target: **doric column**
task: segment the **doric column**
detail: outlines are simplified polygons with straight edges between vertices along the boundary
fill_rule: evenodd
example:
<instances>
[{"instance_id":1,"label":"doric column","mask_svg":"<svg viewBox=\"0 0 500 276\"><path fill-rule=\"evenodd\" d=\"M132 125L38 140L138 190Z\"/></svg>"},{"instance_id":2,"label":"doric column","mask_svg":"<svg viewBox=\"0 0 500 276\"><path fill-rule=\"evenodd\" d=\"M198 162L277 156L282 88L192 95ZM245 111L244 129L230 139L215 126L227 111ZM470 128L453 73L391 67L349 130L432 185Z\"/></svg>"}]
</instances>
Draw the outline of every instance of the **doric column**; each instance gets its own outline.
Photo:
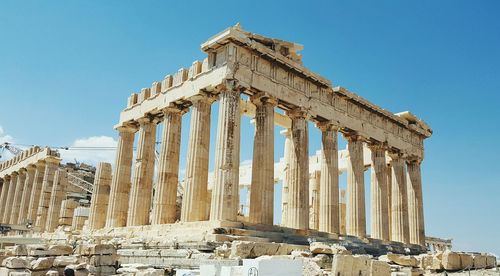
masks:
<instances>
[{"instance_id":1,"label":"doric column","mask_svg":"<svg viewBox=\"0 0 500 276\"><path fill-rule=\"evenodd\" d=\"M5 210L3 216L2 222L7 224L10 223L10 217L13 210L14 195L15 195L17 185L18 173L19 172L13 172L11 175L8 193L6 199Z\"/></svg>"},{"instance_id":2,"label":"doric column","mask_svg":"<svg viewBox=\"0 0 500 276\"><path fill-rule=\"evenodd\" d=\"M51 196L54 179L55 173L58 168L59 160L51 158L47 158L49 159L45 159L46 165L41 192L40 200L38 205L37 216L35 226L43 231L46 225L49 205Z\"/></svg>"},{"instance_id":3,"label":"doric column","mask_svg":"<svg viewBox=\"0 0 500 276\"><path fill-rule=\"evenodd\" d=\"M157 123L154 118L143 118L138 120L140 125L136 159L129 203L129 208L127 222L127 226L145 225L149 224L149 216L152 199L152 185L154 172L156 131Z\"/></svg>"},{"instance_id":4,"label":"doric column","mask_svg":"<svg viewBox=\"0 0 500 276\"><path fill-rule=\"evenodd\" d=\"M10 215L9 222L11 224L17 224L19 215L20 204L22 199L22 195L24 190L24 186L26 178L26 168L25 170L24 168L19 170L18 175L15 193L14 194L14 198L12 204L12 210Z\"/></svg>"},{"instance_id":5,"label":"doric column","mask_svg":"<svg viewBox=\"0 0 500 276\"><path fill-rule=\"evenodd\" d=\"M115 166L111 184L108 208L106 218L106 227L123 227L127 225L127 217L129 197L131 182L131 175L133 152L134 137L137 130L135 127L127 126L124 126L117 128L119 135L115 162Z\"/></svg>"},{"instance_id":6,"label":"doric column","mask_svg":"<svg viewBox=\"0 0 500 276\"><path fill-rule=\"evenodd\" d=\"M377 239L387 241L390 239L389 232L389 223L388 194L387 172L386 157L386 148L379 144L370 144L371 154L371 237Z\"/></svg>"},{"instance_id":7,"label":"doric column","mask_svg":"<svg viewBox=\"0 0 500 276\"><path fill-rule=\"evenodd\" d=\"M308 186L309 182L308 130L308 127L305 112L297 110L292 110L287 112L287 115L292 119L290 158L290 169L288 185L288 210L287 227L299 229L308 229L309 223L309 190Z\"/></svg>"},{"instance_id":8,"label":"doric column","mask_svg":"<svg viewBox=\"0 0 500 276\"><path fill-rule=\"evenodd\" d=\"M319 231L334 233L340 233L339 210L339 185L338 162L338 149L337 128L328 123L322 123L317 125L322 132L321 166L319 205Z\"/></svg>"},{"instance_id":9,"label":"doric column","mask_svg":"<svg viewBox=\"0 0 500 276\"><path fill-rule=\"evenodd\" d=\"M163 128L161 148L160 152L157 176L157 184L154 196L152 224L159 224L174 223L176 220L176 206L178 182L179 161L181 137L181 124L183 111L176 108L168 108L163 110Z\"/></svg>"},{"instance_id":10,"label":"doric column","mask_svg":"<svg viewBox=\"0 0 500 276\"><path fill-rule=\"evenodd\" d=\"M388 217L389 239L392 240L392 168L387 160L390 160L389 156L388 158L388 154L386 151L386 165L387 185L387 192L388 196L387 196L388 216Z\"/></svg>"},{"instance_id":11,"label":"doric column","mask_svg":"<svg viewBox=\"0 0 500 276\"><path fill-rule=\"evenodd\" d=\"M310 218L309 224L309 228L312 229L319 230L320 202L320 193L321 171L315 171L310 174L309 183L309 220Z\"/></svg>"},{"instance_id":12,"label":"doric column","mask_svg":"<svg viewBox=\"0 0 500 276\"><path fill-rule=\"evenodd\" d=\"M400 155L393 153L395 154L390 154L391 159L390 163L392 168L392 183L391 187L392 193L392 202L391 206L392 216L392 240L408 244L409 242L409 231L408 208L405 164L403 159Z\"/></svg>"},{"instance_id":13,"label":"doric column","mask_svg":"<svg viewBox=\"0 0 500 276\"><path fill-rule=\"evenodd\" d=\"M30 165L25 169L27 170L23 193L21 197L18 220L17 219L17 224L23 224L27 222L28 218L29 204L32 199L30 198L34 181L35 175L36 167L32 165Z\"/></svg>"},{"instance_id":14,"label":"doric column","mask_svg":"<svg viewBox=\"0 0 500 276\"><path fill-rule=\"evenodd\" d=\"M203 94L191 99L192 103L191 112L190 129L187 158L184 192L182 202L181 221L200 221L208 219L208 202L209 200L207 191L208 187L208 169L209 159L210 137L210 127L211 105L214 99Z\"/></svg>"},{"instance_id":15,"label":"doric column","mask_svg":"<svg viewBox=\"0 0 500 276\"><path fill-rule=\"evenodd\" d=\"M256 105L255 126L256 127L254 139L252 169L252 174L250 200L250 205L249 220L253 223L268 224L273 225L274 199L274 107L277 103L276 100L265 97L261 95L257 95L252 98L252 102Z\"/></svg>"},{"instance_id":16,"label":"doric column","mask_svg":"<svg viewBox=\"0 0 500 276\"><path fill-rule=\"evenodd\" d=\"M289 225L287 224L288 212L288 205L289 185L288 185L290 177L289 178L290 168L291 144L292 144L291 137L291 129L286 129L280 132L285 136L284 155L284 174L282 184L282 216L281 225L284 226Z\"/></svg>"},{"instance_id":17,"label":"doric column","mask_svg":"<svg viewBox=\"0 0 500 276\"><path fill-rule=\"evenodd\" d=\"M99 162L97 166L95 175L92 195L90 208L89 221L89 225L90 229L100 229L104 227L106 222L106 218L108 206L112 175L111 173L112 169L111 164L103 162Z\"/></svg>"},{"instance_id":18,"label":"doric column","mask_svg":"<svg viewBox=\"0 0 500 276\"><path fill-rule=\"evenodd\" d=\"M410 243L414 244L425 245L425 229L424 225L423 202L422 190L421 177L421 171L420 167L421 161L416 159L407 161L407 184L409 223L409 229Z\"/></svg>"},{"instance_id":19,"label":"doric column","mask_svg":"<svg viewBox=\"0 0 500 276\"><path fill-rule=\"evenodd\" d=\"M59 223L59 218L61 207L62 202L65 196L66 187L68 186L67 173L64 169L60 169L55 172L51 195L50 199L49 206L47 213L47 221L44 229L48 232L53 232L57 227Z\"/></svg>"},{"instance_id":20,"label":"doric column","mask_svg":"<svg viewBox=\"0 0 500 276\"><path fill-rule=\"evenodd\" d=\"M346 229L346 220L347 222L346 215L346 190L342 189L340 192L339 214L340 218L339 220L340 222L340 233L341 235L345 235L347 234Z\"/></svg>"},{"instance_id":21,"label":"doric column","mask_svg":"<svg viewBox=\"0 0 500 276\"><path fill-rule=\"evenodd\" d=\"M11 176L9 175L10 176L5 176L3 180L4 180L0 197L0 222L4 222L3 220L3 216L7 207L7 200L10 186L11 186L10 182L11 180Z\"/></svg>"},{"instance_id":22,"label":"doric column","mask_svg":"<svg viewBox=\"0 0 500 276\"><path fill-rule=\"evenodd\" d=\"M230 87L222 90L219 95L220 100L219 105L218 125L216 146L215 153L214 183L212 191L212 198L210 212L210 220L221 220L236 221L239 204L239 182L240 148L240 90L237 88Z\"/></svg>"},{"instance_id":23,"label":"doric column","mask_svg":"<svg viewBox=\"0 0 500 276\"><path fill-rule=\"evenodd\" d=\"M37 215L38 207L41 195L42 188L45 171L45 161L39 161L35 164L36 170L34 176L34 180L32 190L29 199L28 214L27 218L30 223L35 224Z\"/></svg>"},{"instance_id":24,"label":"doric column","mask_svg":"<svg viewBox=\"0 0 500 276\"><path fill-rule=\"evenodd\" d=\"M363 142L360 136L356 135L344 135L348 141L348 151L349 155L347 165L347 204L346 208L347 216L347 234L362 238L366 236L366 226L365 203L364 178Z\"/></svg>"}]
</instances>

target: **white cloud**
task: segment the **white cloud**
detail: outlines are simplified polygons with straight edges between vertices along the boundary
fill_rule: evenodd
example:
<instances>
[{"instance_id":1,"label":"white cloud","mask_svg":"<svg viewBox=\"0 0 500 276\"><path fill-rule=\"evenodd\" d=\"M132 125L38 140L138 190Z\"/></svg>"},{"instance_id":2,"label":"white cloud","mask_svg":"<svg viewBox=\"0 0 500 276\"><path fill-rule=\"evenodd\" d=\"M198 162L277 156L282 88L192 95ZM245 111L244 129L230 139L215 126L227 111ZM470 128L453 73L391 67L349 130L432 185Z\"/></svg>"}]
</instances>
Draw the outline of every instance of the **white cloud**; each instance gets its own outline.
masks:
<instances>
[{"instance_id":1,"label":"white cloud","mask_svg":"<svg viewBox=\"0 0 500 276\"><path fill-rule=\"evenodd\" d=\"M68 150L62 149L58 149L64 162L75 162L75 158L78 162L82 162L96 166L98 162L107 162L113 164L114 162L116 149L117 145L117 141L113 138L108 136L93 136L86 138L82 138L75 140Z\"/></svg>"},{"instance_id":2,"label":"white cloud","mask_svg":"<svg viewBox=\"0 0 500 276\"><path fill-rule=\"evenodd\" d=\"M5 134L4 130L2 126L0 126L0 144L7 142L9 143L13 143L14 139L12 136Z\"/></svg>"}]
</instances>

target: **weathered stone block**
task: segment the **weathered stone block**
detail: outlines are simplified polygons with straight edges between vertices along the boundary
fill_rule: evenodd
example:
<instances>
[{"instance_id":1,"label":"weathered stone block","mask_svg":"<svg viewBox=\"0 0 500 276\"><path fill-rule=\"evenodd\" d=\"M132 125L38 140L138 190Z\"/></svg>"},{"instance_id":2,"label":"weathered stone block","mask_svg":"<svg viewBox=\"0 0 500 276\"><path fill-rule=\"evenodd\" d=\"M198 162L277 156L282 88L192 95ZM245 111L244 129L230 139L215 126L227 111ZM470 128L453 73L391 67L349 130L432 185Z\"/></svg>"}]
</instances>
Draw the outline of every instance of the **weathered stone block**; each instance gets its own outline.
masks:
<instances>
[{"instance_id":1,"label":"weathered stone block","mask_svg":"<svg viewBox=\"0 0 500 276\"><path fill-rule=\"evenodd\" d=\"M117 260L117 256L115 255L94 255L89 258L89 264L95 266L114 266Z\"/></svg>"},{"instance_id":2,"label":"weathered stone block","mask_svg":"<svg viewBox=\"0 0 500 276\"><path fill-rule=\"evenodd\" d=\"M50 270L44 275L49 276L59 276L59 272L56 270Z\"/></svg>"},{"instance_id":3,"label":"weathered stone block","mask_svg":"<svg viewBox=\"0 0 500 276\"><path fill-rule=\"evenodd\" d=\"M252 258L261 256L266 255L275 255L280 245L275 243L248 242L246 241L233 241L231 247L231 253L230 255L232 259L237 257L244 258Z\"/></svg>"},{"instance_id":4,"label":"weathered stone block","mask_svg":"<svg viewBox=\"0 0 500 276\"><path fill-rule=\"evenodd\" d=\"M378 259L382 261L394 263L402 266L406 266L417 267L418 265L417 259L415 257L411 256L396 254L388 253L387 255L383 255L378 258Z\"/></svg>"},{"instance_id":5,"label":"weathered stone block","mask_svg":"<svg viewBox=\"0 0 500 276\"><path fill-rule=\"evenodd\" d=\"M82 245L77 245L75 252L77 254L86 256L93 255L111 255L116 254L116 249L114 245L110 244L98 244L100 245L92 244L80 244Z\"/></svg>"},{"instance_id":6,"label":"weathered stone block","mask_svg":"<svg viewBox=\"0 0 500 276\"><path fill-rule=\"evenodd\" d=\"M391 269L390 267L386 262L377 260L371 260L370 263L370 276L383 276L390 275L391 271Z\"/></svg>"},{"instance_id":7,"label":"weathered stone block","mask_svg":"<svg viewBox=\"0 0 500 276\"><path fill-rule=\"evenodd\" d=\"M112 275L116 273L116 270L114 266L97 266L87 265L87 269L89 273L96 275Z\"/></svg>"},{"instance_id":8,"label":"weathered stone block","mask_svg":"<svg viewBox=\"0 0 500 276\"><path fill-rule=\"evenodd\" d=\"M457 270L461 269L461 261L460 256L458 253L450 251L446 251L444 252L443 252L441 261L442 265L445 270Z\"/></svg>"},{"instance_id":9,"label":"weathered stone block","mask_svg":"<svg viewBox=\"0 0 500 276\"><path fill-rule=\"evenodd\" d=\"M471 255L469 254L463 253L458 254L460 255L461 269L470 268L474 267L473 266L473 259Z\"/></svg>"},{"instance_id":10,"label":"weathered stone block","mask_svg":"<svg viewBox=\"0 0 500 276\"><path fill-rule=\"evenodd\" d=\"M31 261L29 268L32 270L45 270L51 268L53 264L55 258L49 257L41 257L43 258L39 258L33 261Z\"/></svg>"},{"instance_id":11,"label":"weathered stone block","mask_svg":"<svg viewBox=\"0 0 500 276\"><path fill-rule=\"evenodd\" d=\"M321 242L314 242L310 244L310 251L314 254L332 254L332 250L331 246L325 243Z\"/></svg>"},{"instance_id":12,"label":"weathered stone block","mask_svg":"<svg viewBox=\"0 0 500 276\"><path fill-rule=\"evenodd\" d=\"M29 266L29 262L26 258L16 257L9 257L5 259L4 259L2 263L2 266L12 269L21 269L28 268Z\"/></svg>"},{"instance_id":13,"label":"weathered stone block","mask_svg":"<svg viewBox=\"0 0 500 276\"><path fill-rule=\"evenodd\" d=\"M48 250L52 256L68 255L73 254L73 248L69 245L53 245L49 247Z\"/></svg>"},{"instance_id":14,"label":"weathered stone block","mask_svg":"<svg viewBox=\"0 0 500 276\"><path fill-rule=\"evenodd\" d=\"M278 256L264 256L254 259L247 259L243 260L243 265L244 275L248 275L250 271L256 270L259 275L278 276L284 275L291 276L302 276L302 261L298 259L291 259L286 257ZM252 275L257 275L255 273Z\"/></svg>"},{"instance_id":15,"label":"weathered stone block","mask_svg":"<svg viewBox=\"0 0 500 276\"><path fill-rule=\"evenodd\" d=\"M486 266L486 256L484 255L478 254L474 254L473 257L473 267L477 269L485 268Z\"/></svg>"},{"instance_id":16,"label":"weathered stone block","mask_svg":"<svg viewBox=\"0 0 500 276\"><path fill-rule=\"evenodd\" d=\"M163 269L159 269L149 268L145 270L141 270L136 273L135 272L135 276L164 276L165 274L165 270Z\"/></svg>"},{"instance_id":17,"label":"weathered stone block","mask_svg":"<svg viewBox=\"0 0 500 276\"><path fill-rule=\"evenodd\" d=\"M493 268L497 266L497 264L496 257L491 255L487 255L486 258L486 268Z\"/></svg>"},{"instance_id":18,"label":"weathered stone block","mask_svg":"<svg viewBox=\"0 0 500 276\"><path fill-rule=\"evenodd\" d=\"M354 258L356 257L349 255L334 255L332 263L332 274L337 276L341 276L354 275L353 272L353 268Z\"/></svg>"},{"instance_id":19,"label":"weathered stone block","mask_svg":"<svg viewBox=\"0 0 500 276\"><path fill-rule=\"evenodd\" d=\"M79 263L80 262L80 258L76 256L72 255L73 256L59 256L54 259L53 266L56 267L65 267L69 265L75 265Z\"/></svg>"}]
</instances>

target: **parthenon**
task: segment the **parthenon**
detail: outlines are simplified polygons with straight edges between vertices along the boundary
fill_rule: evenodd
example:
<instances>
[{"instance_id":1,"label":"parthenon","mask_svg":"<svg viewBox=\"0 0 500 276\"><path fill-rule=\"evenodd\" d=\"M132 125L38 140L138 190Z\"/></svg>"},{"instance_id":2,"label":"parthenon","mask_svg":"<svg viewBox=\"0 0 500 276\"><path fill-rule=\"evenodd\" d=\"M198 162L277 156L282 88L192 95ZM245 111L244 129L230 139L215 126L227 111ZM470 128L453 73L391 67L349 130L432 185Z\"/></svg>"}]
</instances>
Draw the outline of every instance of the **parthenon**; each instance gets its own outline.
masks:
<instances>
[{"instance_id":1,"label":"parthenon","mask_svg":"<svg viewBox=\"0 0 500 276\"><path fill-rule=\"evenodd\" d=\"M428 269L425 257L435 261L435 255L426 255L430 246L432 253L451 250L451 241L425 236L421 165L424 158L424 140L434 133L427 124L409 111L392 113L306 68L302 62L301 45L248 32L236 25L217 34L200 45L206 57L130 95L114 129L119 133L114 164L100 162L92 173L93 184L75 176L70 169L61 166L61 157L57 150L35 146L0 164L0 223L12 227L26 224L35 238L58 243L63 236L81 246L92 240L91 253L81 253L81 247L72 248L75 255L90 256L110 256L106 262L90 262L86 269L97 275L112 275L120 264L136 263L138 258L157 267L173 266L193 268L208 264L239 266L241 258L268 255L287 255L308 249L313 254L369 254L374 256L421 255L423 269ZM249 116L254 127L253 148L241 143L242 116ZM184 178L180 173L182 127L189 127L186 167ZM171 255L185 256L169 250L195 250L201 257L190 263L171 259ZM253 157L250 164L242 164L240 154L241 146L252 149ZM275 156L275 141L284 138L284 156ZM330 271L342 271L341 259L333 258ZM321 133L321 138L314 142L309 134L311 125ZM275 203L275 185L281 183L281 204ZM209 170L210 148L215 148L214 170ZM213 103L219 103L216 123L211 121ZM342 190L339 175L347 174L346 189ZM309 152L309 143L322 145L316 153ZM210 141L211 128L216 125L216 141ZM190 114L189 126L182 126L183 116ZM248 199L242 205L240 194L244 188ZM346 149L339 149L339 139L346 139ZM95 253L101 243L107 245L102 254ZM369 184L369 203L366 202L365 182ZM489 256L477 254L471 257L486 261ZM446 269L440 258L436 271ZM12 240L17 233L13 231L5 235ZM281 219L277 223L275 209L279 209ZM281 137L275 137L276 127L280 128ZM244 247L261 248L258 253ZM333 244L319 250L317 245ZM364 179L368 170L371 179ZM213 254L204 261L205 254ZM401 264L387 257L391 263Z\"/></svg>"}]
</instances>

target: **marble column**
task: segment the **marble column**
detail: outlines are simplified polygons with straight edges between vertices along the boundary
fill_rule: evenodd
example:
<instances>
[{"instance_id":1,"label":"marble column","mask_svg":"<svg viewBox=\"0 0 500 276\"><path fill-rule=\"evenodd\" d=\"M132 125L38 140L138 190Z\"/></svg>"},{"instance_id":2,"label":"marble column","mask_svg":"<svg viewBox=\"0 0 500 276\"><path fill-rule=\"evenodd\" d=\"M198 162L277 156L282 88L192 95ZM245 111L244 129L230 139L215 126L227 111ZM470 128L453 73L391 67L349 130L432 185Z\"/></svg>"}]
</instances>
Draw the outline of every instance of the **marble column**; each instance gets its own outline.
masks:
<instances>
[{"instance_id":1,"label":"marble column","mask_svg":"<svg viewBox=\"0 0 500 276\"><path fill-rule=\"evenodd\" d=\"M289 225L287 224L288 212L288 205L289 185L288 185L290 177L289 175L290 169L291 143L292 145L291 136L291 129L286 129L280 132L285 136L284 157L284 174L282 184L282 216L281 225L284 226Z\"/></svg>"},{"instance_id":2,"label":"marble column","mask_svg":"<svg viewBox=\"0 0 500 276\"><path fill-rule=\"evenodd\" d=\"M386 149L383 145L374 144L370 145L371 153L371 238L380 239L388 242L390 238L389 233L389 218L388 199L387 167L385 155Z\"/></svg>"},{"instance_id":3,"label":"marble column","mask_svg":"<svg viewBox=\"0 0 500 276\"><path fill-rule=\"evenodd\" d=\"M45 160L46 166L43 181L40 198L38 206L35 226L39 228L42 232L46 228L46 224L47 220L48 212L54 179L55 173L58 169L59 160L50 158Z\"/></svg>"},{"instance_id":4,"label":"marble column","mask_svg":"<svg viewBox=\"0 0 500 276\"><path fill-rule=\"evenodd\" d=\"M68 183L67 177L67 173L64 169L60 169L55 172L51 195L49 203L49 207L47 213L47 221L44 229L48 232L53 232L57 227L59 223L59 218L61 207L62 202L66 194L66 190Z\"/></svg>"},{"instance_id":5,"label":"marble column","mask_svg":"<svg viewBox=\"0 0 500 276\"><path fill-rule=\"evenodd\" d=\"M388 217L389 239L392 240L392 168L390 165L390 163L386 163L387 186L387 195L388 193L387 199L388 213ZM386 162L390 159L386 151Z\"/></svg>"},{"instance_id":6,"label":"marble column","mask_svg":"<svg viewBox=\"0 0 500 276\"><path fill-rule=\"evenodd\" d=\"M397 154L390 154L391 159L390 163L392 168L392 183L391 187L392 193L391 212L392 210L392 240L395 241L407 244L409 243L409 230L408 207L405 164L403 158Z\"/></svg>"},{"instance_id":7,"label":"marble column","mask_svg":"<svg viewBox=\"0 0 500 276\"><path fill-rule=\"evenodd\" d=\"M338 147L337 130L333 125L326 123L318 124L318 126L322 132L321 166L319 205L319 231L334 233L340 233L339 208L339 183L338 160Z\"/></svg>"},{"instance_id":8,"label":"marble column","mask_svg":"<svg viewBox=\"0 0 500 276\"><path fill-rule=\"evenodd\" d=\"M94 181L92 196L91 201L89 218L88 223L90 229L99 229L104 228L106 221L106 217L108 208L109 196L111 188L112 174L112 168L110 163L99 162L97 166Z\"/></svg>"},{"instance_id":9,"label":"marble column","mask_svg":"<svg viewBox=\"0 0 500 276\"><path fill-rule=\"evenodd\" d=\"M24 191L24 186L26 178L26 168L25 170L24 168L19 170L15 193L14 192L14 197L13 201L11 214L9 219L9 223L12 224L16 224L18 223L19 211L22 198L22 195Z\"/></svg>"},{"instance_id":10,"label":"marble column","mask_svg":"<svg viewBox=\"0 0 500 276\"><path fill-rule=\"evenodd\" d=\"M423 202L422 192L421 175L421 171L420 167L421 161L416 159L414 160L407 160L407 182L408 205L409 223L409 229L410 243L414 244L425 245L425 229L424 225Z\"/></svg>"},{"instance_id":11,"label":"marble column","mask_svg":"<svg viewBox=\"0 0 500 276\"><path fill-rule=\"evenodd\" d=\"M137 149L137 153L129 202L129 207L127 221L127 226L145 225L149 224L149 217L152 198L152 189L154 169L155 159L155 153L156 131L157 123L155 118L143 118L138 120L140 125Z\"/></svg>"},{"instance_id":12,"label":"marble column","mask_svg":"<svg viewBox=\"0 0 500 276\"><path fill-rule=\"evenodd\" d=\"M249 221L253 223L266 224L273 225L274 199L274 107L277 103L276 100L259 96L252 98L252 102L256 105L255 125L256 129L255 132L253 150L252 173L250 201Z\"/></svg>"},{"instance_id":13,"label":"marble column","mask_svg":"<svg viewBox=\"0 0 500 276\"><path fill-rule=\"evenodd\" d=\"M309 182L309 167L308 144L308 125L305 112L297 110L287 111L287 115L291 118L292 122L291 135L290 162L290 169L288 187L288 210L287 227L299 229L308 229L309 223L309 190L308 186Z\"/></svg>"},{"instance_id":14,"label":"marble column","mask_svg":"<svg viewBox=\"0 0 500 276\"><path fill-rule=\"evenodd\" d=\"M346 190L342 189L340 192L339 214L340 218L339 220L340 222L340 233L341 235L345 235L347 234L346 229L346 220L347 222L346 215Z\"/></svg>"},{"instance_id":15,"label":"marble column","mask_svg":"<svg viewBox=\"0 0 500 276\"><path fill-rule=\"evenodd\" d=\"M0 222L4 222L3 220L3 216L7 207L7 200L10 186L11 176L9 175L7 176L5 176L3 180L4 180L0 197Z\"/></svg>"},{"instance_id":16,"label":"marble column","mask_svg":"<svg viewBox=\"0 0 500 276\"><path fill-rule=\"evenodd\" d=\"M106 227L110 228L115 227L123 227L127 225L127 217L129 196L131 184L131 174L133 154L133 147L136 128L131 126L124 126L117 128L119 135L114 169L112 179L110 190L109 202L106 217Z\"/></svg>"},{"instance_id":17,"label":"marble column","mask_svg":"<svg viewBox=\"0 0 500 276\"><path fill-rule=\"evenodd\" d=\"M5 210L3 216L2 222L5 223L9 224L10 222L10 217L12 213L13 209L12 206L14 201L14 197L18 181L17 182L18 176L18 172L13 172L11 175L8 193L6 199Z\"/></svg>"},{"instance_id":18,"label":"marble column","mask_svg":"<svg viewBox=\"0 0 500 276\"><path fill-rule=\"evenodd\" d=\"M161 148L160 152L157 176L157 184L154 196L152 224L159 224L174 223L176 219L177 190L179 181L178 177L180 152L181 134L182 111L176 108L163 109L163 128Z\"/></svg>"},{"instance_id":19,"label":"marble column","mask_svg":"<svg viewBox=\"0 0 500 276\"><path fill-rule=\"evenodd\" d=\"M36 170L36 166L30 165L25 169L27 170L23 193L21 197L21 199L19 211L19 215L17 220L17 224L23 224L27 222L28 220L28 216L29 204L32 199L30 198L32 191L35 175Z\"/></svg>"},{"instance_id":20,"label":"marble column","mask_svg":"<svg viewBox=\"0 0 500 276\"><path fill-rule=\"evenodd\" d=\"M208 220L208 201L209 201L207 189L208 189L208 169L209 159L210 137L210 126L211 106L213 98L201 95L191 99L192 103L187 159L184 193L182 201L181 218L182 221L199 221Z\"/></svg>"},{"instance_id":21,"label":"marble column","mask_svg":"<svg viewBox=\"0 0 500 276\"><path fill-rule=\"evenodd\" d=\"M319 171L315 171L310 174L309 183L309 227L310 229L319 230L320 202L320 188L321 176L320 178L321 172Z\"/></svg>"},{"instance_id":22,"label":"marble column","mask_svg":"<svg viewBox=\"0 0 500 276\"><path fill-rule=\"evenodd\" d=\"M236 221L239 207L239 176L240 154L240 90L226 89L219 93L219 108L217 138L216 144L215 155L214 184L212 191L212 198L210 212L210 220L221 220Z\"/></svg>"},{"instance_id":23,"label":"marble column","mask_svg":"<svg viewBox=\"0 0 500 276\"><path fill-rule=\"evenodd\" d=\"M29 197L29 201L27 219L29 223L35 224L36 220L39 202L40 200L43 183L43 180L45 172L45 168L46 166L45 161L38 161L35 165L36 167L31 194Z\"/></svg>"},{"instance_id":24,"label":"marble column","mask_svg":"<svg viewBox=\"0 0 500 276\"><path fill-rule=\"evenodd\" d=\"M365 192L364 187L364 171L363 148L363 142L360 136L356 135L346 135L346 139L348 140L348 153L349 155L347 165L347 204L346 208L347 218L347 223L346 230L348 235L350 235L362 238L366 236Z\"/></svg>"}]
</instances>

